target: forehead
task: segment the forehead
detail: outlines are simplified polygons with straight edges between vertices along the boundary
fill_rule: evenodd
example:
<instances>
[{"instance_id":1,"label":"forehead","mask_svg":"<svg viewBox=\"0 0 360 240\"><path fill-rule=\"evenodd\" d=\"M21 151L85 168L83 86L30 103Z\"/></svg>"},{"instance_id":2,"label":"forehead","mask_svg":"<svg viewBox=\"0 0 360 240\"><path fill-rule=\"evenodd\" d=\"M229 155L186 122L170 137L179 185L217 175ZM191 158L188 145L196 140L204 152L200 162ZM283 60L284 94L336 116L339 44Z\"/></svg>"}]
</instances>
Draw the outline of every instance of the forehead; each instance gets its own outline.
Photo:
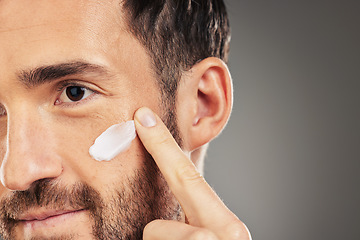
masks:
<instances>
[{"instance_id":1,"label":"forehead","mask_svg":"<svg viewBox=\"0 0 360 240\"><path fill-rule=\"evenodd\" d=\"M56 31L61 28L84 23L90 25L98 23L106 24L104 27L120 18L120 5L119 1L111 0L104 1L88 0L51 0L47 1L43 0L15 0L0 0L0 10L1 30L4 31L19 30L24 28L48 25L54 27ZM107 21L111 19L112 21Z\"/></svg>"},{"instance_id":2,"label":"forehead","mask_svg":"<svg viewBox=\"0 0 360 240\"><path fill-rule=\"evenodd\" d=\"M98 61L106 61L106 59L101 59L100 55L104 55L105 52L108 57L114 52L113 45L117 44L116 49L120 48L119 44L124 41L118 40L126 38L126 33L122 18L120 1L71 0L52 0L48 1L32 0L0 0L0 72L5 74L5 72L13 67L21 68L32 67L30 65L34 65L54 63L61 58L77 59L81 58L85 58L91 55L92 59L97 59L98 54Z\"/></svg>"}]
</instances>

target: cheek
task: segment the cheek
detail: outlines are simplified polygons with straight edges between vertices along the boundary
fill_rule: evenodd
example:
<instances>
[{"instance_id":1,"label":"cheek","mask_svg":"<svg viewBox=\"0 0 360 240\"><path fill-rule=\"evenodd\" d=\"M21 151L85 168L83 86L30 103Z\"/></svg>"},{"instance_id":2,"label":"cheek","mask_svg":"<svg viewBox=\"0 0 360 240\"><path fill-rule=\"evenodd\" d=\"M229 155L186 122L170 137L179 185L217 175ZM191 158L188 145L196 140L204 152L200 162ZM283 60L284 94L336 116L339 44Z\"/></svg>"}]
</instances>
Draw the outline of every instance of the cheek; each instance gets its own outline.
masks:
<instances>
[{"instance_id":1,"label":"cheek","mask_svg":"<svg viewBox=\"0 0 360 240\"><path fill-rule=\"evenodd\" d=\"M149 107L160 114L159 93L158 88L149 83L156 81L153 79L138 78L138 80L131 79L120 79L119 82L125 82L126 84L113 84L112 90L108 96L102 96L91 104L81 116L76 117L76 114L71 116L59 115L51 121L55 123L54 132L54 136L57 140L56 146L57 146L56 152L60 157L63 162L63 169L62 180L71 184L77 181L83 181L100 190L104 189L104 186L115 185L124 180L132 176L136 170L144 167L144 149L138 137L133 140L129 149L115 157L114 159L108 162L99 162L93 159L89 153L89 148L93 145L96 138L112 125L134 119L132 118L137 109L143 106Z\"/></svg>"},{"instance_id":2,"label":"cheek","mask_svg":"<svg viewBox=\"0 0 360 240\"><path fill-rule=\"evenodd\" d=\"M130 177L135 173L136 169L140 169L143 165L144 154L144 150L141 143L137 137L132 142L129 148L110 161L106 161L100 162L93 159L89 153L89 149L93 144L96 138L107 128L114 123L126 121L121 116L119 121L115 121L120 117L114 117L107 119L80 119L74 120L72 124L66 124L59 127L57 135L59 136L56 151L63 162L63 173L61 178L69 184L79 181L85 182L99 190L104 189L104 186L115 185Z\"/></svg>"}]
</instances>

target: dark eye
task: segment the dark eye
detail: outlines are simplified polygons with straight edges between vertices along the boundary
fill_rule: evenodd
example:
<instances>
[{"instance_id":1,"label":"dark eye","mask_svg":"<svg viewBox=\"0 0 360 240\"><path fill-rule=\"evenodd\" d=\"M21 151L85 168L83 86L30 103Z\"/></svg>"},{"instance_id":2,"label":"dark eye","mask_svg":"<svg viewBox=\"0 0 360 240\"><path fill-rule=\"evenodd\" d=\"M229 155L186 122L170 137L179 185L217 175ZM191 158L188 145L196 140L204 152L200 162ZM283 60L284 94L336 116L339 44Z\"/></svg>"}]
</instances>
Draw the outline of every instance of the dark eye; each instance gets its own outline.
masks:
<instances>
[{"instance_id":1,"label":"dark eye","mask_svg":"<svg viewBox=\"0 0 360 240\"><path fill-rule=\"evenodd\" d=\"M73 102L77 102L82 100L88 97L95 92L85 87L77 86L69 86L64 89L59 98L59 101L65 103Z\"/></svg>"}]
</instances>

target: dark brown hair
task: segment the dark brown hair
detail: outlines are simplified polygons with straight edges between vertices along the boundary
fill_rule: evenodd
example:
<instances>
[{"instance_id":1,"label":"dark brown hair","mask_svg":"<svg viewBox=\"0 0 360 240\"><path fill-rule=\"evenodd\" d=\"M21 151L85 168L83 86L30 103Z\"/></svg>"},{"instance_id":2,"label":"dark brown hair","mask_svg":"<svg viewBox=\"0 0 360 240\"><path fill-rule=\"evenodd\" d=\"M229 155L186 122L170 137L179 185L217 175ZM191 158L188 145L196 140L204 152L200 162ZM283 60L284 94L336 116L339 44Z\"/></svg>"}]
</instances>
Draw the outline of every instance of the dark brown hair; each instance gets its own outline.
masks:
<instances>
[{"instance_id":1,"label":"dark brown hair","mask_svg":"<svg viewBox=\"0 0 360 240\"><path fill-rule=\"evenodd\" d=\"M223 0L123 0L122 2L130 32L144 45L153 61L154 69L157 75L165 106L174 108L175 104L177 86L182 72L189 69L198 62L208 57L219 57L227 63L230 38L230 34L229 23L225 6Z\"/></svg>"}]
</instances>

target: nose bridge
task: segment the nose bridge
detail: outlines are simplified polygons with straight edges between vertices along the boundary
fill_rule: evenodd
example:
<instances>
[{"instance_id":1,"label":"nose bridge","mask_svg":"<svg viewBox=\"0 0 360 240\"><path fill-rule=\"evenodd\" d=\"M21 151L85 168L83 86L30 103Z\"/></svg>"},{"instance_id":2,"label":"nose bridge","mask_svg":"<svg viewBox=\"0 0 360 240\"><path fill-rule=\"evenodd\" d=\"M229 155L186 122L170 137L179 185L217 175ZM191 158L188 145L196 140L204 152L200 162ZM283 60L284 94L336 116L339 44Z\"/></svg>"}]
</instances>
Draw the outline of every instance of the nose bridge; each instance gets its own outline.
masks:
<instances>
[{"instance_id":1,"label":"nose bridge","mask_svg":"<svg viewBox=\"0 0 360 240\"><path fill-rule=\"evenodd\" d=\"M1 183L7 188L13 190L26 190L35 181L46 178L56 178L61 172L61 163L54 155L50 154L53 147L51 135L51 129L44 116L40 114L39 109L31 109L29 106L23 105L21 106L17 106L16 110L8 112L6 144L6 153L1 165Z\"/></svg>"},{"instance_id":2,"label":"nose bridge","mask_svg":"<svg viewBox=\"0 0 360 240\"><path fill-rule=\"evenodd\" d=\"M46 125L44 125L43 121L39 115L33 112L27 111L31 109L24 110L20 110L12 116L8 113L8 120L7 143L7 155L19 154L28 155L32 155L37 154L38 150L42 143L39 141L46 138Z\"/></svg>"}]
</instances>

